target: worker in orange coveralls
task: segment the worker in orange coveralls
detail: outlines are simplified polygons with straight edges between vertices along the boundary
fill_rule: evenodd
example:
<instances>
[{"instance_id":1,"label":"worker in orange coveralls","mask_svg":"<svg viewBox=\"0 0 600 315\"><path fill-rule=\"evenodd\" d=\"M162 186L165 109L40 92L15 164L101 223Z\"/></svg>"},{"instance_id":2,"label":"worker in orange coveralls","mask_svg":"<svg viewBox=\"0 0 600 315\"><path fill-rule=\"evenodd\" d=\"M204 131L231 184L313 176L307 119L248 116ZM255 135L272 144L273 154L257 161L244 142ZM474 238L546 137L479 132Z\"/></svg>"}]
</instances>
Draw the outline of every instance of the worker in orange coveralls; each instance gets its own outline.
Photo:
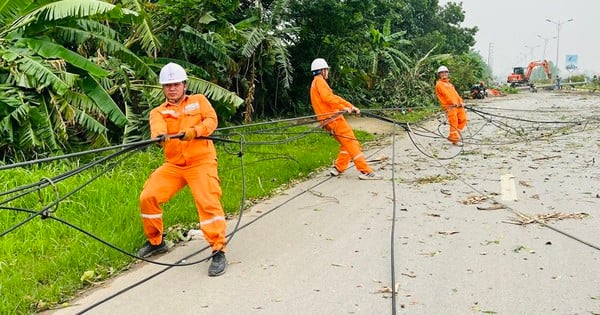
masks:
<instances>
[{"instance_id":1,"label":"worker in orange coveralls","mask_svg":"<svg viewBox=\"0 0 600 315\"><path fill-rule=\"evenodd\" d=\"M340 115L330 121L327 121L337 112L345 111L349 113L360 113L359 109L347 101L333 93L327 81L329 74L329 67L325 60L321 58L316 58L311 65L311 70L314 77L312 83L310 90L311 101L313 109L319 121L326 124L323 127L333 135L336 140L340 143L340 150L334 165L330 172L331 176L337 176L344 172L347 168L351 159L354 161L356 167L360 173L359 178L365 180L377 180L382 179L382 176L376 173L369 167L363 154L359 143L355 136L351 127L345 119L343 115Z\"/></svg>"},{"instance_id":2,"label":"worker in orange coveralls","mask_svg":"<svg viewBox=\"0 0 600 315\"><path fill-rule=\"evenodd\" d=\"M208 272L209 276L219 276L225 272L227 265L225 254L226 236L226 222L221 203L222 192L218 175L216 151L212 140L197 138L211 135L216 128L218 123L216 112L205 96L200 94L186 96L187 82L187 74L179 64L169 63L162 68L158 78L167 101L150 111L149 121L152 138L161 138L166 162L152 173L146 182L140 196L141 217L147 242L138 252L138 257L147 257L167 251L168 247L163 237L163 222L161 205L169 200L186 185L190 187L199 216L201 229L213 252L211 263ZM174 135L184 135L181 137L169 137Z\"/></svg>"},{"instance_id":3,"label":"worker in orange coveralls","mask_svg":"<svg viewBox=\"0 0 600 315\"><path fill-rule=\"evenodd\" d=\"M461 140L461 133L467 122L467 117L464 108L464 104L462 99L452 83L449 80L449 69L445 66L440 66L437 71L438 79L435 88L437 97L440 103L442 108L445 112L450 126L449 131L448 140L455 145Z\"/></svg>"}]
</instances>

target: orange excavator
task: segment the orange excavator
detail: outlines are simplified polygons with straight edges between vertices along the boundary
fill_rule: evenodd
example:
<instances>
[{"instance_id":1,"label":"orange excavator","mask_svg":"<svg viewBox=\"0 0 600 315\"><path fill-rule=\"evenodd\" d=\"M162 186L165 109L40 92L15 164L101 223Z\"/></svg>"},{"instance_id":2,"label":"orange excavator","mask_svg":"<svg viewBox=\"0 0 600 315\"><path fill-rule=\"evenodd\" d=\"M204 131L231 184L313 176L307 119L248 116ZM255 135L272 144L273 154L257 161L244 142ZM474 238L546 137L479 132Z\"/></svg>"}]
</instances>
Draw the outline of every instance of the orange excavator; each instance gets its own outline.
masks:
<instances>
[{"instance_id":1,"label":"orange excavator","mask_svg":"<svg viewBox=\"0 0 600 315\"><path fill-rule=\"evenodd\" d=\"M541 61L534 61L530 62L526 69L522 67L513 67L513 73L510 74L507 79L507 82L511 84L511 87L528 84L529 86L529 79L534 68L541 66L544 70L548 79L550 79L551 75L549 67L547 60Z\"/></svg>"}]
</instances>

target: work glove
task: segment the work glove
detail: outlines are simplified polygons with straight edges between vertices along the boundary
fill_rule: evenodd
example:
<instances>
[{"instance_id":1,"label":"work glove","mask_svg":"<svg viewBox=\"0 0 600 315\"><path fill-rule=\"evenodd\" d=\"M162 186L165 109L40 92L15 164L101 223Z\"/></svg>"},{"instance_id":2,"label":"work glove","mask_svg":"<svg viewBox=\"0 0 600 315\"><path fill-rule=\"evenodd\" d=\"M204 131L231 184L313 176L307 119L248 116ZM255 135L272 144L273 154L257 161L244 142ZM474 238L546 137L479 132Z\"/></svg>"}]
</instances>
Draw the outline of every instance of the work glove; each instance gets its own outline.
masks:
<instances>
[{"instance_id":1,"label":"work glove","mask_svg":"<svg viewBox=\"0 0 600 315\"><path fill-rule=\"evenodd\" d=\"M189 127L179 133L183 133L183 137L180 139L183 141L189 141L195 138L196 136L196 132L194 128L193 127Z\"/></svg>"},{"instance_id":2,"label":"work glove","mask_svg":"<svg viewBox=\"0 0 600 315\"><path fill-rule=\"evenodd\" d=\"M353 113L360 114L360 110L356 107L350 107L345 109L345 111L348 113Z\"/></svg>"},{"instance_id":3,"label":"work glove","mask_svg":"<svg viewBox=\"0 0 600 315\"><path fill-rule=\"evenodd\" d=\"M155 138L159 139L159 143L163 143L167 141L168 139L169 141L169 137L165 134L160 134Z\"/></svg>"}]
</instances>

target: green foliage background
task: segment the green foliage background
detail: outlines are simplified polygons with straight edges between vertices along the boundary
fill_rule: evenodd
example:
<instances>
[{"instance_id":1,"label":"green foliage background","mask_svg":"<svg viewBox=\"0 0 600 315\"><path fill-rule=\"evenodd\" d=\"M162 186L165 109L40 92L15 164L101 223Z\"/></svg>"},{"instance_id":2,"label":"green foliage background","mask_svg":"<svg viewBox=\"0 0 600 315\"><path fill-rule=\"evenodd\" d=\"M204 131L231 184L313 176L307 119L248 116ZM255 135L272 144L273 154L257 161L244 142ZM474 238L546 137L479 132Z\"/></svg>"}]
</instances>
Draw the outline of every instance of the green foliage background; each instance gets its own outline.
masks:
<instances>
[{"instance_id":1,"label":"green foliage background","mask_svg":"<svg viewBox=\"0 0 600 315\"><path fill-rule=\"evenodd\" d=\"M418 107L435 106L432 85L435 80L435 69L441 64L452 64L456 84L467 86L487 77L481 57L470 51L477 28L461 27L465 15L460 5L450 3L440 6L437 0L361 0L339 1L276 0L264 1L234 0L157 0L59 0L0 0L0 126L0 160L11 162L141 140L148 137L147 114L164 99L157 83L157 73L163 65L171 61L183 64L190 76L190 93L206 93L218 112L222 126L277 117L290 117L311 113L308 92L311 79L310 62L317 57L326 58L332 68L330 83L336 92L360 107Z\"/></svg>"}]
</instances>

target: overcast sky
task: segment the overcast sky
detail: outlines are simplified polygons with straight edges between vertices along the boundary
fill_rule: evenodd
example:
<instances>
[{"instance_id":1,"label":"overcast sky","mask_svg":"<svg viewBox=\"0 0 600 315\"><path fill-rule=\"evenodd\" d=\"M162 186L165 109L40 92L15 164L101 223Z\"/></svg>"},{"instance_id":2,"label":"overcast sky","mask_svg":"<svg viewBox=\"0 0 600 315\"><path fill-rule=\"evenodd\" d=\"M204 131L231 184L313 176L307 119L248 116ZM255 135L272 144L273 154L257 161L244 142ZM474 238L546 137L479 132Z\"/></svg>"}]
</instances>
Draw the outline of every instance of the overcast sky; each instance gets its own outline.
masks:
<instances>
[{"instance_id":1,"label":"overcast sky","mask_svg":"<svg viewBox=\"0 0 600 315\"><path fill-rule=\"evenodd\" d=\"M530 61L543 59L545 47L545 58L556 64L557 40L557 23L573 19L573 21L562 24L560 28L558 63L562 76L568 75L565 59L567 55L577 55L577 62L578 70L573 73L584 73L588 75L600 74L600 1L596 0L467 0L459 1L439 0L441 6L448 2L463 3L463 9L465 13L465 21L461 26L478 26L479 30L475 38L477 42L474 49L480 53L484 60L491 64L495 76L504 79L512 70L516 66L526 66ZM549 38L545 46L545 40L537 36ZM556 23L547 22L548 18Z\"/></svg>"}]
</instances>

